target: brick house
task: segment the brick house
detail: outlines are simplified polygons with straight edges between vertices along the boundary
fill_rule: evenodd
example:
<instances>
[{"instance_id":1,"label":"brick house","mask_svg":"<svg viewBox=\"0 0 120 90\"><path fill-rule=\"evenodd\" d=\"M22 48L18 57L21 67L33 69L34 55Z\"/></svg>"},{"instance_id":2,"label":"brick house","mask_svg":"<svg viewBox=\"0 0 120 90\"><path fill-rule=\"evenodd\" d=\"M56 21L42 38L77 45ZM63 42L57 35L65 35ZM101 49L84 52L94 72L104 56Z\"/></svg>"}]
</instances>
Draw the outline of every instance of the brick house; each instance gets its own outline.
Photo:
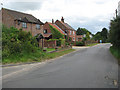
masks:
<instances>
[{"instance_id":1,"label":"brick house","mask_svg":"<svg viewBox=\"0 0 120 90\"><path fill-rule=\"evenodd\" d=\"M18 29L22 29L24 31L31 32L32 36L36 36L38 34L43 33L43 26L44 24L38 19L33 16L33 15L20 12L7 9L3 8L2 8L0 12L1 14L2 12L2 24L9 28L13 26L14 27Z\"/></svg>"},{"instance_id":2,"label":"brick house","mask_svg":"<svg viewBox=\"0 0 120 90\"><path fill-rule=\"evenodd\" d=\"M46 41L53 38L52 36L52 32L50 28L50 25L59 31L61 34L66 35L66 33L54 23L54 20L52 18L52 24L51 22L47 22L45 23L43 28L44 28L43 32L44 42L44 47L53 48L55 48L57 45L57 41L56 40L54 41Z\"/></svg>"},{"instance_id":3,"label":"brick house","mask_svg":"<svg viewBox=\"0 0 120 90\"><path fill-rule=\"evenodd\" d=\"M76 40L76 30L75 30L68 24L64 22L64 18L62 16L61 21L57 20L56 20L55 24L65 32L68 36L68 37L72 37L71 38L74 43Z\"/></svg>"},{"instance_id":4,"label":"brick house","mask_svg":"<svg viewBox=\"0 0 120 90\"><path fill-rule=\"evenodd\" d=\"M50 29L50 25L57 29L61 34L65 35L65 32L55 24L53 19L52 18L52 23L48 22L45 23L43 28L44 28L43 32L43 36L47 39L52 39L52 33Z\"/></svg>"},{"instance_id":5,"label":"brick house","mask_svg":"<svg viewBox=\"0 0 120 90\"><path fill-rule=\"evenodd\" d=\"M76 35L76 41L82 41L83 39L83 35Z\"/></svg>"}]
</instances>

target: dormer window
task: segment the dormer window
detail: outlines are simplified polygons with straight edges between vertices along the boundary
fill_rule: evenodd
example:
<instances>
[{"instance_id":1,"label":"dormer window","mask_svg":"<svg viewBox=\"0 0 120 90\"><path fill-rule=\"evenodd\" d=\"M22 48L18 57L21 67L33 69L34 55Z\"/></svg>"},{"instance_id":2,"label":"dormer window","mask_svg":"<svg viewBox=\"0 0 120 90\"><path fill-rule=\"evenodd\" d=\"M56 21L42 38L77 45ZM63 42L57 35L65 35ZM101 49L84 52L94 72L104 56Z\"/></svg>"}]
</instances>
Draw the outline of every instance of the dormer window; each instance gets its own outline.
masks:
<instances>
[{"instance_id":1,"label":"dormer window","mask_svg":"<svg viewBox=\"0 0 120 90\"><path fill-rule=\"evenodd\" d=\"M27 28L27 23L23 22L22 25L23 28Z\"/></svg>"},{"instance_id":2,"label":"dormer window","mask_svg":"<svg viewBox=\"0 0 120 90\"><path fill-rule=\"evenodd\" d=\"M40 29L40 25L38 24L36 24L36 29Z\"/></svg>"}]
</instances>

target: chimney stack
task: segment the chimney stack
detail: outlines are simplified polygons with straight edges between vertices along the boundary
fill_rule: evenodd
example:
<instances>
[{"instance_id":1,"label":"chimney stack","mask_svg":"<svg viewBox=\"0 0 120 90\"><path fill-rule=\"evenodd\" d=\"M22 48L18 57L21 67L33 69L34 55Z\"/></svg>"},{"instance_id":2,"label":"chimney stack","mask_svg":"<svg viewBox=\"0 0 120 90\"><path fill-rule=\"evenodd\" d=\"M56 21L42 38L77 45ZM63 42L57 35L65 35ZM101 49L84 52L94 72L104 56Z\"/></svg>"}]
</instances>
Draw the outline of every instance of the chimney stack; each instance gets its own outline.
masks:
<instances>
[{"instance_id":1,"label":"chimney stack","mask_svg":"<svg viewBox=\"0 0 120 90\"><path fill-rule=\"evenodd\" d=\"M64 24L64 18L62 16L61 20Z\"/></svg>"},{"instance_id":2,"label":"chimney stack","mask_svg":"<svg viewBox=\"0 0 120 90\"><path fill-rule=\"evenodd\" d=\"M52 24L54 24L54 19L52 19Z\"/></svg>"}]
</instances>

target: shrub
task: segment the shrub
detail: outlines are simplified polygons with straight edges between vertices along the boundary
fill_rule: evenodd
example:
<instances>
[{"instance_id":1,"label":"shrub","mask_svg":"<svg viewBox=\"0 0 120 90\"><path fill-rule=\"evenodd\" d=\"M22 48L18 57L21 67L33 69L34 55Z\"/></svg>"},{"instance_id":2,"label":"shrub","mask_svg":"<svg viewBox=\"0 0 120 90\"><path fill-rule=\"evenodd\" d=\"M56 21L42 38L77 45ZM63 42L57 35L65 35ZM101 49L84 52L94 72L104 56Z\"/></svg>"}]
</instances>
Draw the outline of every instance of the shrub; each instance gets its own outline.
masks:
<instances>
[{"instance_id":1,"label":"shrub","mask_svg":"<svg viewBox=\"0 0 120 90\"><path fill-rule=\"evenodd\" d=\"M38 43L37 41L36 38L32 37L31 33L29 32L25 32L21 30L23 29L19 30L13 27L9 28L8 28L4 26L2 28L2 55L3 59L12 55L16 54L20 54L24 52L28 53L35 52L38 48L37 49Z\"/></svg>"},{"instance_id":2,"label":"shrub","mask_svg":"<svg viewBox=\"0 0 120 90\"><path fill-rule=\"evenodd\" d=\"M84 46L84 43L79 41L77 43L76 41L76 46Z\"/></svg>"}]
</instances>

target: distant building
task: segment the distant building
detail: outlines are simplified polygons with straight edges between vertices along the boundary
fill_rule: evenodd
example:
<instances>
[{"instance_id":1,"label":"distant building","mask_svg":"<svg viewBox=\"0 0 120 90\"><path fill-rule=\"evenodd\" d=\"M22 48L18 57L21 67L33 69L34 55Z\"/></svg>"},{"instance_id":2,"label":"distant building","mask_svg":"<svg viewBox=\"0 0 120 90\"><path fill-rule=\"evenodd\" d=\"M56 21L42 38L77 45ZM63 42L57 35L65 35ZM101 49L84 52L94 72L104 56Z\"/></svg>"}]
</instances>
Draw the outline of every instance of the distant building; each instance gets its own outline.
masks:
<instances>
[{"instance_id":1,"label":"distant building","mask_svg":"<svg viewBox=\"0 0 120 90\"><path fill-rule=\"evenodd\" d=\"M82 41L83 39L83 35L76 35L76 41Z\"/></svg>"},{"instance_id":2,"label":"distant building","mask_svg":"<svg viewBox=\"0 0 120 90\"><path fill-rule=\"evenodd\" d=\"M120 2L119 0L118 7L118 16L120 16Z\"/></svg>"}]
</instances>

